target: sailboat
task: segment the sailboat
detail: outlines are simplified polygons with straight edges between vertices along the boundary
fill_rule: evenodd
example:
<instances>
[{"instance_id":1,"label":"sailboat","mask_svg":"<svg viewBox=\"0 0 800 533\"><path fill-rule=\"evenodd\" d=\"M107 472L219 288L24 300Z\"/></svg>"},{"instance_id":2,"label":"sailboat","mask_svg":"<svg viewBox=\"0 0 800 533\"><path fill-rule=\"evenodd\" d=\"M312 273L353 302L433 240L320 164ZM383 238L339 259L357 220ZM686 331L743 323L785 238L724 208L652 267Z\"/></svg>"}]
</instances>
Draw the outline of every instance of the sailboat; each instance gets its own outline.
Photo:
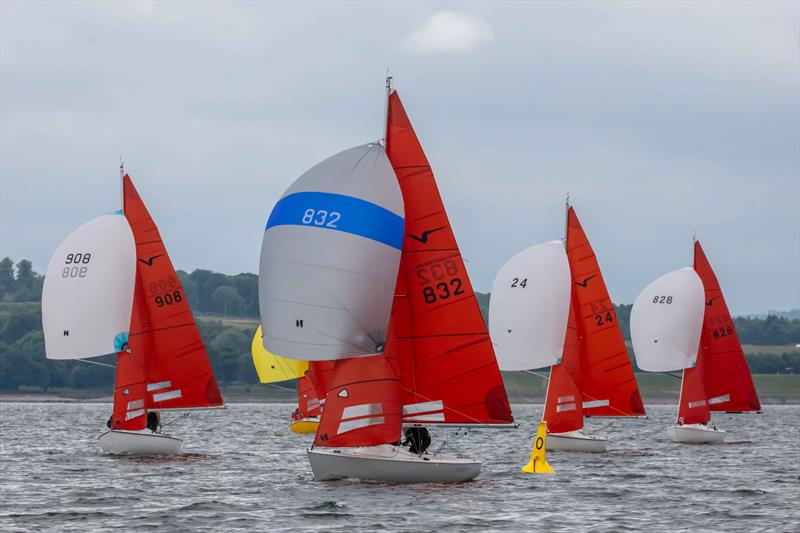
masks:
<instances>
[{"instance_id":1,"label":"sailboat","mask_svg":"<svg viewBox=\"0 0 800 533\"><path fill-rule=\"evenodd\" d=\"M263 337L265 348L288 357L335 361L333 375L309 459L316 480L348 478L395 482L441 482L473 480L481 471L480 461L428 450L427 426L515 427L491 343L429 165L398 95L386 80L388 92L386 145L371 143L338 153L305 173L283 195L269 217L262 247L259 287L262 324L271 324ZM403 425L409 445L401 445Z\"/></svg>"},{"instance_id":2,"label":"sailboat","mask_svg":"<svg viewBox=\"0 0 800 533\"><path fill-rule=\"evenodd\" d=\"M62 242L49 263L43 289L42 314L46 356L51 359L82 359L117 353L113 413L107 424L110 429L97 438L101 449L106 453L148 455L180 453L182 439L160 432L160 413L165 411L216 408L223 407L223 401L181 283L164 246L157 228L129 177L126 173L122 178L123 209L113 214L98 217L79 227Z\"/></svg>"},{"instance_id":3,"label":"sailboat","mask_svg":"<svg viewBox=\"0 0 800 533\"><path fill-rule=\"evenodd\" d=\"M315 433L319 425L319 418L333 367L332 361L316 361L311 364L307 361L290 359L275 355L266 350L263 345L261 325L259 326L253 338L251 350L254 363L260 383L269 384L297 380L298 407L293 415L290 425L290 430L295 433Z\"/></svg>"},{"instance_id":4,"label":"sailboat","mask_svg":"<svg viewBox=\"0 0 800 533\"><path fill-rule=\"evenodd\" d=\"M493 283L490 302L490 332L496 344L502 370L525 370L551 365L543 418L547 423L549 449L562 451L605 452L608 442L607 437L587 434L582 431L586 416L619 417L645 416L645 411L618 321L594 252L573 208L567 204L565 242L555 241L529 248L511 259L500 269Z\"/></svg>"},{"instance_id":5,"label":"sailboat","mask_svg":"<svg viewBox=\"0 0 800 533\"><path fill-rule=\"evenodd\" d=\"M631 315L631 335L638 366L643 370L664 372L683 370L677 424L668 428L667 433L671 441L679 443L718 443L724 441L726 432L710 424L712 412L761 412L761 406L734 324L715 274L698 240L694 240L694 268L684 268L661 277L646 287L635 300Z\"/></svg>"}]
</instances>

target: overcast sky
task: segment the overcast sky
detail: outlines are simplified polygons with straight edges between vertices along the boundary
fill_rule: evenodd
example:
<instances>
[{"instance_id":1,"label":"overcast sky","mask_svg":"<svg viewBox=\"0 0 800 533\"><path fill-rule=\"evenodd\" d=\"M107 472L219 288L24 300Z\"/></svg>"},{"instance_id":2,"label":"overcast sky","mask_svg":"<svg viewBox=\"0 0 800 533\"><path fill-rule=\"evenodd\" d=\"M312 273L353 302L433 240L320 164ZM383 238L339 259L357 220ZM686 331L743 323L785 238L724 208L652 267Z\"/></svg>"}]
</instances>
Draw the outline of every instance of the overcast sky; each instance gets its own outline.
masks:
<instances>
[{"instance_id":1,"label":"overcast sky","mask_svg":"<svg viewBox=\"0 0 800 533\"><path fill-rule=\"evenodd\" d=\"M262 229L275 201L295 178L328 155L381 137L385 71L388 66L431 163L475 288L485 292L504 260L527 246L562 237L564 197L568 191L601 263L613 300L628 304L653 278L691 263L691 233L697 232L735 314L800 307L800 2L652 3L314 3L0 2L0 243L2 256L31 259L40 273L61 240L80 223L119 207L118 165L120 155L158 225L177 268L207 268L228 273L257 272Z\"/></svg>"}]
</instances>

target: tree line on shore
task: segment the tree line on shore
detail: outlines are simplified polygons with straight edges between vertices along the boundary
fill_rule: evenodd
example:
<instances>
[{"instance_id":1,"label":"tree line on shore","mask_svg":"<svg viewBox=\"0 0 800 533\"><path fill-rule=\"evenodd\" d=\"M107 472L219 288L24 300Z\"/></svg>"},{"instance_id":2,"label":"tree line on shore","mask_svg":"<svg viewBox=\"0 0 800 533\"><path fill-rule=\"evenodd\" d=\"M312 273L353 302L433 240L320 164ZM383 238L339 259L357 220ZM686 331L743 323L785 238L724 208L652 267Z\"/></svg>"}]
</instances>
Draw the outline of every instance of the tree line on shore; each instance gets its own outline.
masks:
<instances>
[{"instance_id":1,"label":"tree line on shore","mask_svg":"<svg viewBox=\"0 0 800 533\"><path fill-rule=\"evenodd\" d=\"M114 378L113 368L72 361L53 361L45 359L40 306L43 277L35 272L30 261L22 260L15 264L9 257L0 260L0 390L13 391L21 387L46 391L55 388L90 389L112 389ZM217 378L223 386L235 383L256 384L258 380L251 360L250 346L258 318L258 299L257 276L253 274L227 275L206 270L196 270L191 273L177 271L194 314L199 315L197 322ZM765 318L737 317L735 321L738 334L743 344L762 345L795 345L800 339L800 320L770 315ZM800 373L800 351L788 349L784 354L765 349L764 353L751 353L746 356L753 373ZM630 337L629 322L631 305L614 305L626 341ZM478 293L478 302L485 317L488 310L489 295ZM226 317L249 319L232 325L222 321ZM96 360L114 365L114 354Z\"/></svg>"}]
</instances>

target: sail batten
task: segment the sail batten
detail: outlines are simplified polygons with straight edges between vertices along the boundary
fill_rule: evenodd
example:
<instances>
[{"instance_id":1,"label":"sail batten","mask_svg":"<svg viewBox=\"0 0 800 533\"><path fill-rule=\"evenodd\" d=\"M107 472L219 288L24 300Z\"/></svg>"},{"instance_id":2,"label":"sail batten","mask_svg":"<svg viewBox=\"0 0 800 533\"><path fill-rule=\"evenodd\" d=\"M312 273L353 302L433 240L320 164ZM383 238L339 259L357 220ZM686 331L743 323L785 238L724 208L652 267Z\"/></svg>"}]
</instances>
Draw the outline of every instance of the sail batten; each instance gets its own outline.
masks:
<instances>
[{"instance_id":1,"label":"sail batten","mask_svg":"<svg viewBox=\"0 0 800 533\"><path fill-rule=\"evenodd\" d=\"M694 268L703 283L705 294L705 308L700 345L700 355L704 360L703 380L709 400L710 411L761 411L761 406L743 350L733 321L717 278L699 242L695 240L694 251Z\"/></svg>"},{"instance_id":2,"label":"sail batten","mask_svg":"<svg viewBox=\"0 0 800 533\"><path fill-rule=\"evenodd\" d=\"M398 94L395 90L389 95L386 140L386 149L404 198L406 227L391 323L398 347L404 406L437 402L443 406L432 413L407 415L405 421L443 425L484 424L507 424L513 421L494 351L431 168Z\"/></svg>"},{"instance_id":3,"label":"sail batten","mask_svg":"<svg viewBox=\"0 0 800 533\"><path fill-rule=\"evenodd\" d=\"M143 429L145 424L144 413L127 408L131 401L143 401L145 411L149 410L221 407L223 403L206 351L187 301L182 285L174 268L156 226L128 175L123 177L124 213L135 239L137 266L130 331L125 348L118 353L114 400L113 425L114 429Z\"/></svg>"},{"instance_id":4,"label":"sail batten","mask_svg":"<svg viewBox=\"0 0 800 533\"><path fill-rule=\"evenodd\" d=\"M580 344L579 349L581 361L579 386L584 397L584 413L596 416L641 416L646 414L613 303L608 292L600 267L593 249L573 207L568 207L567 212L566 252L569 261L572 284L572 304L578 327ZM599 404L602 398L605 404Z\"/></svg>"}]
</instances>

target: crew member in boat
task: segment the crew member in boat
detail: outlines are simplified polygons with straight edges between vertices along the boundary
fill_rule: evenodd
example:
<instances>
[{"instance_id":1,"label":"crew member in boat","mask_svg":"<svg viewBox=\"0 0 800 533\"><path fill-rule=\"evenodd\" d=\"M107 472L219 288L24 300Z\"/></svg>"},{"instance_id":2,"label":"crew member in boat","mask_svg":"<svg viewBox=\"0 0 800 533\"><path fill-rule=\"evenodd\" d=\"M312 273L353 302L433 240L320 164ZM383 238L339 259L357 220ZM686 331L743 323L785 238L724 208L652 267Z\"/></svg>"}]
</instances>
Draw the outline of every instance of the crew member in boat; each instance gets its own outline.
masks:
<instances>
[{"instance_id":1,"label":"crew member in boat","mask_svg":"<svg viewBox=\"0 0 800 533\"><path fill-rule=\"evenodd\" d=\"M146 425L147 429L149 429L154 433L158 432L160 425L160 417L158 412L154 411L150 411L147 415L147 421Z\"/></svg>"},{"instance_id":2,"label":"crew member in boat","mask_svg":"<svg viewBox=\"0 0 800 533\"><path fill-rule=\"evenodd\" d=\"M292 412L292 413L291 417L293 421L297 421L301 419L301 417L299 407Z\"/></svg>"},{"instance_id":3,"label":"crew member in boat","mask_svg":"<svg viewBox=\"0 0 800 533\"><path fill-rule=\"evenodd\" d=\"M427 450L431 443L431 437L426 427L409 427L404 430L405 441L402 445L408 445L410 453L421 454Z\"/></svg>"}]
</instances>

